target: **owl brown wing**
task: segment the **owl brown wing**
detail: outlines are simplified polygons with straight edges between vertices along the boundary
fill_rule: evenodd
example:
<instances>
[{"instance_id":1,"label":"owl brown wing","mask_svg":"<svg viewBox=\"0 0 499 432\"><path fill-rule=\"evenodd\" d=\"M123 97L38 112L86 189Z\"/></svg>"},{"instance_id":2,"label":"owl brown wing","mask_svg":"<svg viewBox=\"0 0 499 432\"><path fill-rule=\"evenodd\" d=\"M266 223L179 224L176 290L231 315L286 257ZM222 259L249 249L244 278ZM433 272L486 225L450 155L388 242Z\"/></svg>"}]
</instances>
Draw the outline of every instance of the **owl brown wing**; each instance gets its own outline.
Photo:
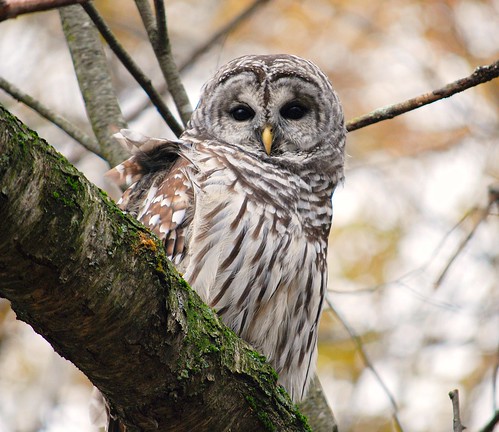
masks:
<instances>
[{"instance_id":1,"label":"owl brown wing","mask_svg":"<svg viewBox=\"0 0 499 432\"><path fill-rule=\"evenodd\" d=\"M150 138L128 130L123 130L115 137L133 154L130 158L109 171L106 175L117 184L128 187L118 202L119 208L135 217L160 238L164 243L168 257L178 265L186 252L186 234L194 213L194 188L190 173L196 168L187 155L191 145L182 141L173 141Z\"/></svg>"}]
</instances>

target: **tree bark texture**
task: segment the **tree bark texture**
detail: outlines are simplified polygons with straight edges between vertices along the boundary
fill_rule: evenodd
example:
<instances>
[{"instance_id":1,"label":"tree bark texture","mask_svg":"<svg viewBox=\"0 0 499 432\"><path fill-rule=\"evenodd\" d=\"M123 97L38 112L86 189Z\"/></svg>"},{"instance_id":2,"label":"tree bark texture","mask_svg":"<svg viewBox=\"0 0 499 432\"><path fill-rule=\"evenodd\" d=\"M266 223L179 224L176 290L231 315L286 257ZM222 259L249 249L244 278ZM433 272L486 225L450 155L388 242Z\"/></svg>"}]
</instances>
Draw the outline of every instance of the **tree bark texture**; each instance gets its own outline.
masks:
<instances>
[{"instance_id":1,"label":"tree bark texture","mask_svg":"<svg viewBox=\"0 0 499 432\"><path fill-rule=\"evenodd\" d=\"M308 417L309 424L314 432L338 432L338 426L332 410L328 404L320 382L318 376L315 375L310 385L306 399L299 404L299 410Z\"/></svg>"},{"instance_id":2,"label":"tree bark texture","mask_svg":"<svg viewBox=\"0 0 499 432\"><path fill-rule=\"evenodd\" d=\"M113 141L112 135L127 126L120 109L111 78L107 61L98 31L87 14L80 5L73 5L59 9L63 29L72 58L76 75L85 104L87 115L99 144L100 148L100 153L113 167L129 157L128 153Z\"/></svg>"},{"instance_id":3,"label":"tree bark texture","mask_svg":"<svg viewBox=\"0 0 499 432\"><path fill-rule=\"evenodd\" d=\"M0 106L0 295L10 300L18 318L28 323L51 343L55 350L80 368L108 399L113 409L131 431L209 431L253 431L275 430L298 431L310 430L306 421L276 382L276 375L260 355L223 325L213 311L207 307L179 276L166 258L160 242L136 221L122 213L106 195L91 184L55 150Z\"/></svg>"}]
</instances>

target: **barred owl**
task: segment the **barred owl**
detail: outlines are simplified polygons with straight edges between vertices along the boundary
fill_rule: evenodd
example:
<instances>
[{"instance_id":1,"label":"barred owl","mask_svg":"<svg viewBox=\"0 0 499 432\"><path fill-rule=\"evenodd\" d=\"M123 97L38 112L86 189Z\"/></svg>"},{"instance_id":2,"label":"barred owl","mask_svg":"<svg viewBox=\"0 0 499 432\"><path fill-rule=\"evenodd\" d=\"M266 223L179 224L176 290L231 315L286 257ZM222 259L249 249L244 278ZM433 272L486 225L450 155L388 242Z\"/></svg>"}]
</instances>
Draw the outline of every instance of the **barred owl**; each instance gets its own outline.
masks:
<instances>
[{"instance_id":1,"label":"barred owl","mask_svg":"<svg viewBox=\"0 0 499 432\"><path fill-rule=\"evenodd\" d=\"M318 325L327 283L327 244L332 215L331 197L336 186L343 178L345 130L341 105L328 79L312 62L290 55L252 55L235 59L220 69L206 85L186 130L178 141L150 138L124 129L117 137L132 151L132 157L109 172L110 176L128 187L118 204L124 210L137 218L163 241L169 257L205 302L215 309L225 323L266 357L278 373L280 381L295 402L303 399L315 368Z\"/></svg>"}]
</instances>

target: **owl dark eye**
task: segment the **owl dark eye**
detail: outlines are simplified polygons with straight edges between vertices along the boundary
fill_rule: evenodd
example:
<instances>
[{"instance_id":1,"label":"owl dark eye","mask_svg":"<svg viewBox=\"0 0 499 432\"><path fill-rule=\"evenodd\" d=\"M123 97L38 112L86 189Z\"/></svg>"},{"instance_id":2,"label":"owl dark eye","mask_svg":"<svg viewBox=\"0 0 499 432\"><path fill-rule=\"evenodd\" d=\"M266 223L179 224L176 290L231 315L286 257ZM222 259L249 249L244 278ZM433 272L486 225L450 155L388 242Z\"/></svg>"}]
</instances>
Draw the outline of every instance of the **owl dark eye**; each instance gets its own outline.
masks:
<instances>
[{"instance_id":1,"label":"owl dark eye","mask_svg":"<svg viewBox=\"0 0 499 432\"><path fill-rule=\"evenodd\" d=\"M307 107L299 103L295 102L291 102L283 106L280 111L281 116L286 119L293 120L297 120L303 118L308 111Z\"/></svg>"},{"instance_id":2,"label":"owl dark eye","mask_svg":"<svg viewBox=\"0 0 499 432\"><path fill-rule=\"evenodd\" d=\"M239 122L246 121L251 119L255 116L255 112L249 107L244 105L240 105L230 110L230 115L237 121L241 121Z\"/></svg>"}]
</instances>

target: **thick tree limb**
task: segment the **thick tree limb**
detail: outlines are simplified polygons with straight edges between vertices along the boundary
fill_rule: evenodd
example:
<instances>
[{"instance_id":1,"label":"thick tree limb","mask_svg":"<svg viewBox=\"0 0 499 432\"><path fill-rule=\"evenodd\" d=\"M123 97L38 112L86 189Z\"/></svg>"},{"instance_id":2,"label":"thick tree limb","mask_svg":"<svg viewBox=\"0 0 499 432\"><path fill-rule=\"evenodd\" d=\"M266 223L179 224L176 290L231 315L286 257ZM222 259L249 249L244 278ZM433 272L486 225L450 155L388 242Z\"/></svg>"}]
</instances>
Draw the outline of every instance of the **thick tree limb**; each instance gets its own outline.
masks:
<instances>
[{"instance_id":1,"label":"thick tree limb","mask_svg":"<svg viewBox=\"0 0 499 432\"><path fill-rule=\"evenodd\" d=\"M120 109L109 71L107 61L98 32L89 17L79 5L75 5L59 9L63 29L72 58L76 75L85 104L87 114L100 147L100 152L112 167L126 159L129 155L121 146L117 145L112 135L127 126Z\"/></svg>"},{"instance_id":2,"label":"thick tree limb","mask_svg":"<svg viewBox=\"0 0 499 432\"><path fill-rule=\"evenodd\" d=\"M23 14L48 10L65 6L84 2L89 0L0 0L0 21L16 17Z\"/></svg>"},{"instance_id":3,"label":"thick tree limb","mask_svg":"<svg viewBox=\"0 0 499 432\"><path fill-rule=\"evenodd\" d=\"M443 87L421 95L403 102L385 107L379 108L365 115L353 119L347 122L346 128L350 132L378 122L392 118L425 105L429 104L441 99L449 97L455 94L491 80L499 76L499 60L494 63L476 68L474 72L469 76L455 81L448 84Z\"/></svg>"},{"instance_id":4,"label":"thick tree limb","mask_svg":"<svg viewBox=\"0 0 499 432\"><path fill-rule=\"evenodd\" d=\"M177 275L166 258L159 241L142 226L119 211L105 195L91 184L59 154L13 116L0 107L0 263L0 295L9 299L19 318L28 323L51 343L54 349L81 369L106 396L114 409L131 430L219 431L223 430L254 431L273 430L302 431L310 429L283 391L275 386L276 376L260 355L221 324L215 313L201 303L200 299Z\"/></svg>"}]
</instances>

